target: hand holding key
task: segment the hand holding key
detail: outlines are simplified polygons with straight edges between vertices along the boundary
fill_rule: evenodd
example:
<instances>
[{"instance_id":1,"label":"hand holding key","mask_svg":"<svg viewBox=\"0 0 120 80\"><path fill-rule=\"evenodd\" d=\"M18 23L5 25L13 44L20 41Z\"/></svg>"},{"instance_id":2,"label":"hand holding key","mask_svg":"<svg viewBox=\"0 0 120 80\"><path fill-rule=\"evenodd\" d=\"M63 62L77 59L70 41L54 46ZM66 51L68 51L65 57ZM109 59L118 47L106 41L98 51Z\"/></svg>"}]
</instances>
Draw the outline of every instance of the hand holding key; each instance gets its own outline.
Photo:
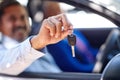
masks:
<instances>
[{"instance_id":1,"label":"hand holding key","mask_svg":"<svg viewBox=\"0 0 120 80\"><path fill-rule=\"evenodd\" d=\"M72 52L72 56L75 57L75 48L74 48L76 44L76 36L73 34L70 35L69 34L67 38L68 40L70 47L71 45Z\"/></svg>"},{"instance_id":2,"label":"hand holding key","mask_svg":"<svg viewBox=\"0 0 120 80\"><path fill-rule=\"evenodd\" d=\"M48 18L44 20L42 24L39 32L36 36L31 39L31 44L34 49L38 49L39 50L46 46L46 45L53 44L54 44L62 40L70 34L72 33L73 28L72 24L68 21L66 15L64 14L58 14L60 15L53 16Z\"/></svg>"}]
</instances>

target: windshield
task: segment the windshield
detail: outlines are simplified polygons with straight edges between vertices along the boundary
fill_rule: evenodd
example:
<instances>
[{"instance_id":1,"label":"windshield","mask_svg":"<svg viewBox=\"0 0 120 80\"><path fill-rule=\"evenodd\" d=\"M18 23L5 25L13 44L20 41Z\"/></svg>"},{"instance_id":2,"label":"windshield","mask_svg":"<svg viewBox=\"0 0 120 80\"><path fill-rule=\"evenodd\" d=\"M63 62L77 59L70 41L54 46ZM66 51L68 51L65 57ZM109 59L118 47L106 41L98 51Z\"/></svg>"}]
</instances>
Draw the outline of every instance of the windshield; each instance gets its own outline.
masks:
<instances>
[{"instance_id":1,"label":"windshield","mask_svg":"<svg viewBox=\"0 0 120 80\"><path fill-rule=\"evenodd\" d=\"M111 10L119 14L120 14L120 0L89 0L103 6L110 10Z\"/></svg>"}]
</instances>

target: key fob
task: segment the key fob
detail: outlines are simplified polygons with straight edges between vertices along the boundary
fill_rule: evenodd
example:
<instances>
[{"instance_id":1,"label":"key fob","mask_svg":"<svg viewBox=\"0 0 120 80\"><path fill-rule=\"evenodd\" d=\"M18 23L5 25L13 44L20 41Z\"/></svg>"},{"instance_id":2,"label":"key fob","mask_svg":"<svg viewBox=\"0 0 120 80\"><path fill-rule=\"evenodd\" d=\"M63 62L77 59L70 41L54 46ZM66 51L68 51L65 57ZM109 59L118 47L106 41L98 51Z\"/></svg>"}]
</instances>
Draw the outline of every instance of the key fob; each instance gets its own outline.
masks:
<instances>
[{"instance_id":1,"label":"key fob","mask_svg":"<svg viewBox=\"0 0 120 80\"><path fill-rule=\"evenodd\" d=\"M69 35L67 36L69 37L67 37L69 45L72 46L76 45L76 36L73 34Z\"/></svg>"}]
</instances>

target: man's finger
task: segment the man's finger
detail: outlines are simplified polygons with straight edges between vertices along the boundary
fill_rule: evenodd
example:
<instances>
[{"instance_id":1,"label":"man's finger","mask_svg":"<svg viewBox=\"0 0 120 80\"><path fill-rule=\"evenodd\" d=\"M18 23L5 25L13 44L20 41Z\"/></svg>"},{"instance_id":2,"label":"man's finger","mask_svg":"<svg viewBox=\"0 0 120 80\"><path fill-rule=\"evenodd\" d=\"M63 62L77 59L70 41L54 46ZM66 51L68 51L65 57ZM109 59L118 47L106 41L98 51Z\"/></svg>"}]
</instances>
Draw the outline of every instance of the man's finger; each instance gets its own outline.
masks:
<instances>
[{"instance_id":1,"label":"man's finger","mask_svg":"<svg viewBox=\"0 0 120 80\"><path fill-rule=\"evenodd\" d=\"M51 22L53 22L56 26L56 32L55 37L57 38L61 35L62 29L62 23L58 20L53 17L50 18Z\"/></svg>"},{"instance_id":2,"label":"man's finger","mask_svg":"<svg viewBox=\"0 0 120 80\"><path fill-rule=\"evenodd\" d=\"M70 34L72 34L72 30L66 30L68 31L63 31L61 35L61 40L68 36Z\"/></svg>"},{"instance_id":3,"label":"man's finger","mask_svg":"<svg viewBox=\"0 0 120 80\"><path fill-rule=\"evenodd\" d=\"M48 28L50 32L50 36L54 36L56 32L56 29L54 28L56 28L54 24L54 23L51 22L50 19L46 19L46 28Z\"/></svg>"},{"instance_id":4,"label":"man's finger","mask_svg":"<svg viewBox=\"0 0 120 80\"><path fill-rule=\"evenodd\" d=\"M72 25L67 18L65 14L59 14L61 15L57 15L56 18L62 22L64 29L65 30L67 30L71 27L69 26L73 26Z\"/></svg>"}]
</instances>

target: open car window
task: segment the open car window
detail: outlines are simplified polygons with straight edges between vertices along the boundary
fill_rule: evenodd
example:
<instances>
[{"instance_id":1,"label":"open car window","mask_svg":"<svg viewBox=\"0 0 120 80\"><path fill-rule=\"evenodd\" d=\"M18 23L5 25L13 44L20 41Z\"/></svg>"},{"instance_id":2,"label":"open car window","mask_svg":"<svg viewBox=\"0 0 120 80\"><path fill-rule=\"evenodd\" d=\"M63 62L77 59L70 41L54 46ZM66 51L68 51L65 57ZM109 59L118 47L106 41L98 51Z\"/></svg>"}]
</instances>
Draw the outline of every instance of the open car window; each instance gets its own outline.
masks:
<instances>
[{"instance_id":1,"label":"open car window","mask_svg":"<svg viewBox=\"0 0 120 80\"><path fill-rule=\"evenodd\" d=\"M74 32L73 32L77 37L77 43L75 47L75 50L76 56L74 59L71 55L71 48L66 38L58 43L57 44L49 45L47 47L49 52L55 61L55 64L63 71L59 73L46 73L42 72L38 73L37 72L32 75L33 73L28 71L27 73L25 72L24 72L18 76L23 77L28 77L33 78L35 77L40 78L40 77L44 78L57 79L57 78L61 79L66 78L64 79L69 79L72 77L74 78L72 79L80 79L80 77L82 77L81 80L87 80L89 79L96 80L100 79L101 75L102 74L95 74L93 73L94 65L95 65L97 60L96 57L98 53L100 48L107 38L107 37L112 29L116 28L120 28L116 24L107 18L104 17L84 7L76 7L66 3L55 1L49 1L52 2L59 4L61 11L61 13L65 13L70 22L72 23L74 28ZM42 3L47 2L47 0L17 0L22 4L28 8L28 4L26 4L30 1L37 1L33 4L37 4L39 5L34 7L32 2L29 8L30 9L32 9L30 13L29 11L30 17L30 22L33 29L31 30L38 30L34 32L38 32L41 24L42 22L46 17L44 14L42 7ZM95 3L102 5L107 8L115 12L119 13L120 12L116 10L115 7L109 5L101 2L100 0L96 0ZM87 78L88 75L91 78ZM92 1L94 2L94 0L89 0ZM32 34L37 34L35 33L34 33ZM49 67L49 66L50 65L46 66ZM53 12L55 11L54 9ZM87 74L84 73L89 73ZM93 77L96 76L95 78ZM80 1L82 0L78 0ZM51 9L50 11L52 11ZM48 12L47 14L49 14ZM99 73L101 73L100 71ZM71 77L69 77L70 75ZM85 74L82 74L83 73ZM82 76L79 76L80 75Z\"/></svg>"},{"instance_id":2,"label":"open car window","mask_svg":"<svg viewBox=\"0 0 120 80\"><path fill-rule=\"evenodd\" d=\"M61 8L63 11L64 12L65 12L67 16L70 21L74 26L74 28L117 28L117 27L114 23L107 19L103 17L88 10L84 8L76 8L72 6L71 6L68 4L63 3L59 3L61 7Z\"/></svg>"}]
</instances>

